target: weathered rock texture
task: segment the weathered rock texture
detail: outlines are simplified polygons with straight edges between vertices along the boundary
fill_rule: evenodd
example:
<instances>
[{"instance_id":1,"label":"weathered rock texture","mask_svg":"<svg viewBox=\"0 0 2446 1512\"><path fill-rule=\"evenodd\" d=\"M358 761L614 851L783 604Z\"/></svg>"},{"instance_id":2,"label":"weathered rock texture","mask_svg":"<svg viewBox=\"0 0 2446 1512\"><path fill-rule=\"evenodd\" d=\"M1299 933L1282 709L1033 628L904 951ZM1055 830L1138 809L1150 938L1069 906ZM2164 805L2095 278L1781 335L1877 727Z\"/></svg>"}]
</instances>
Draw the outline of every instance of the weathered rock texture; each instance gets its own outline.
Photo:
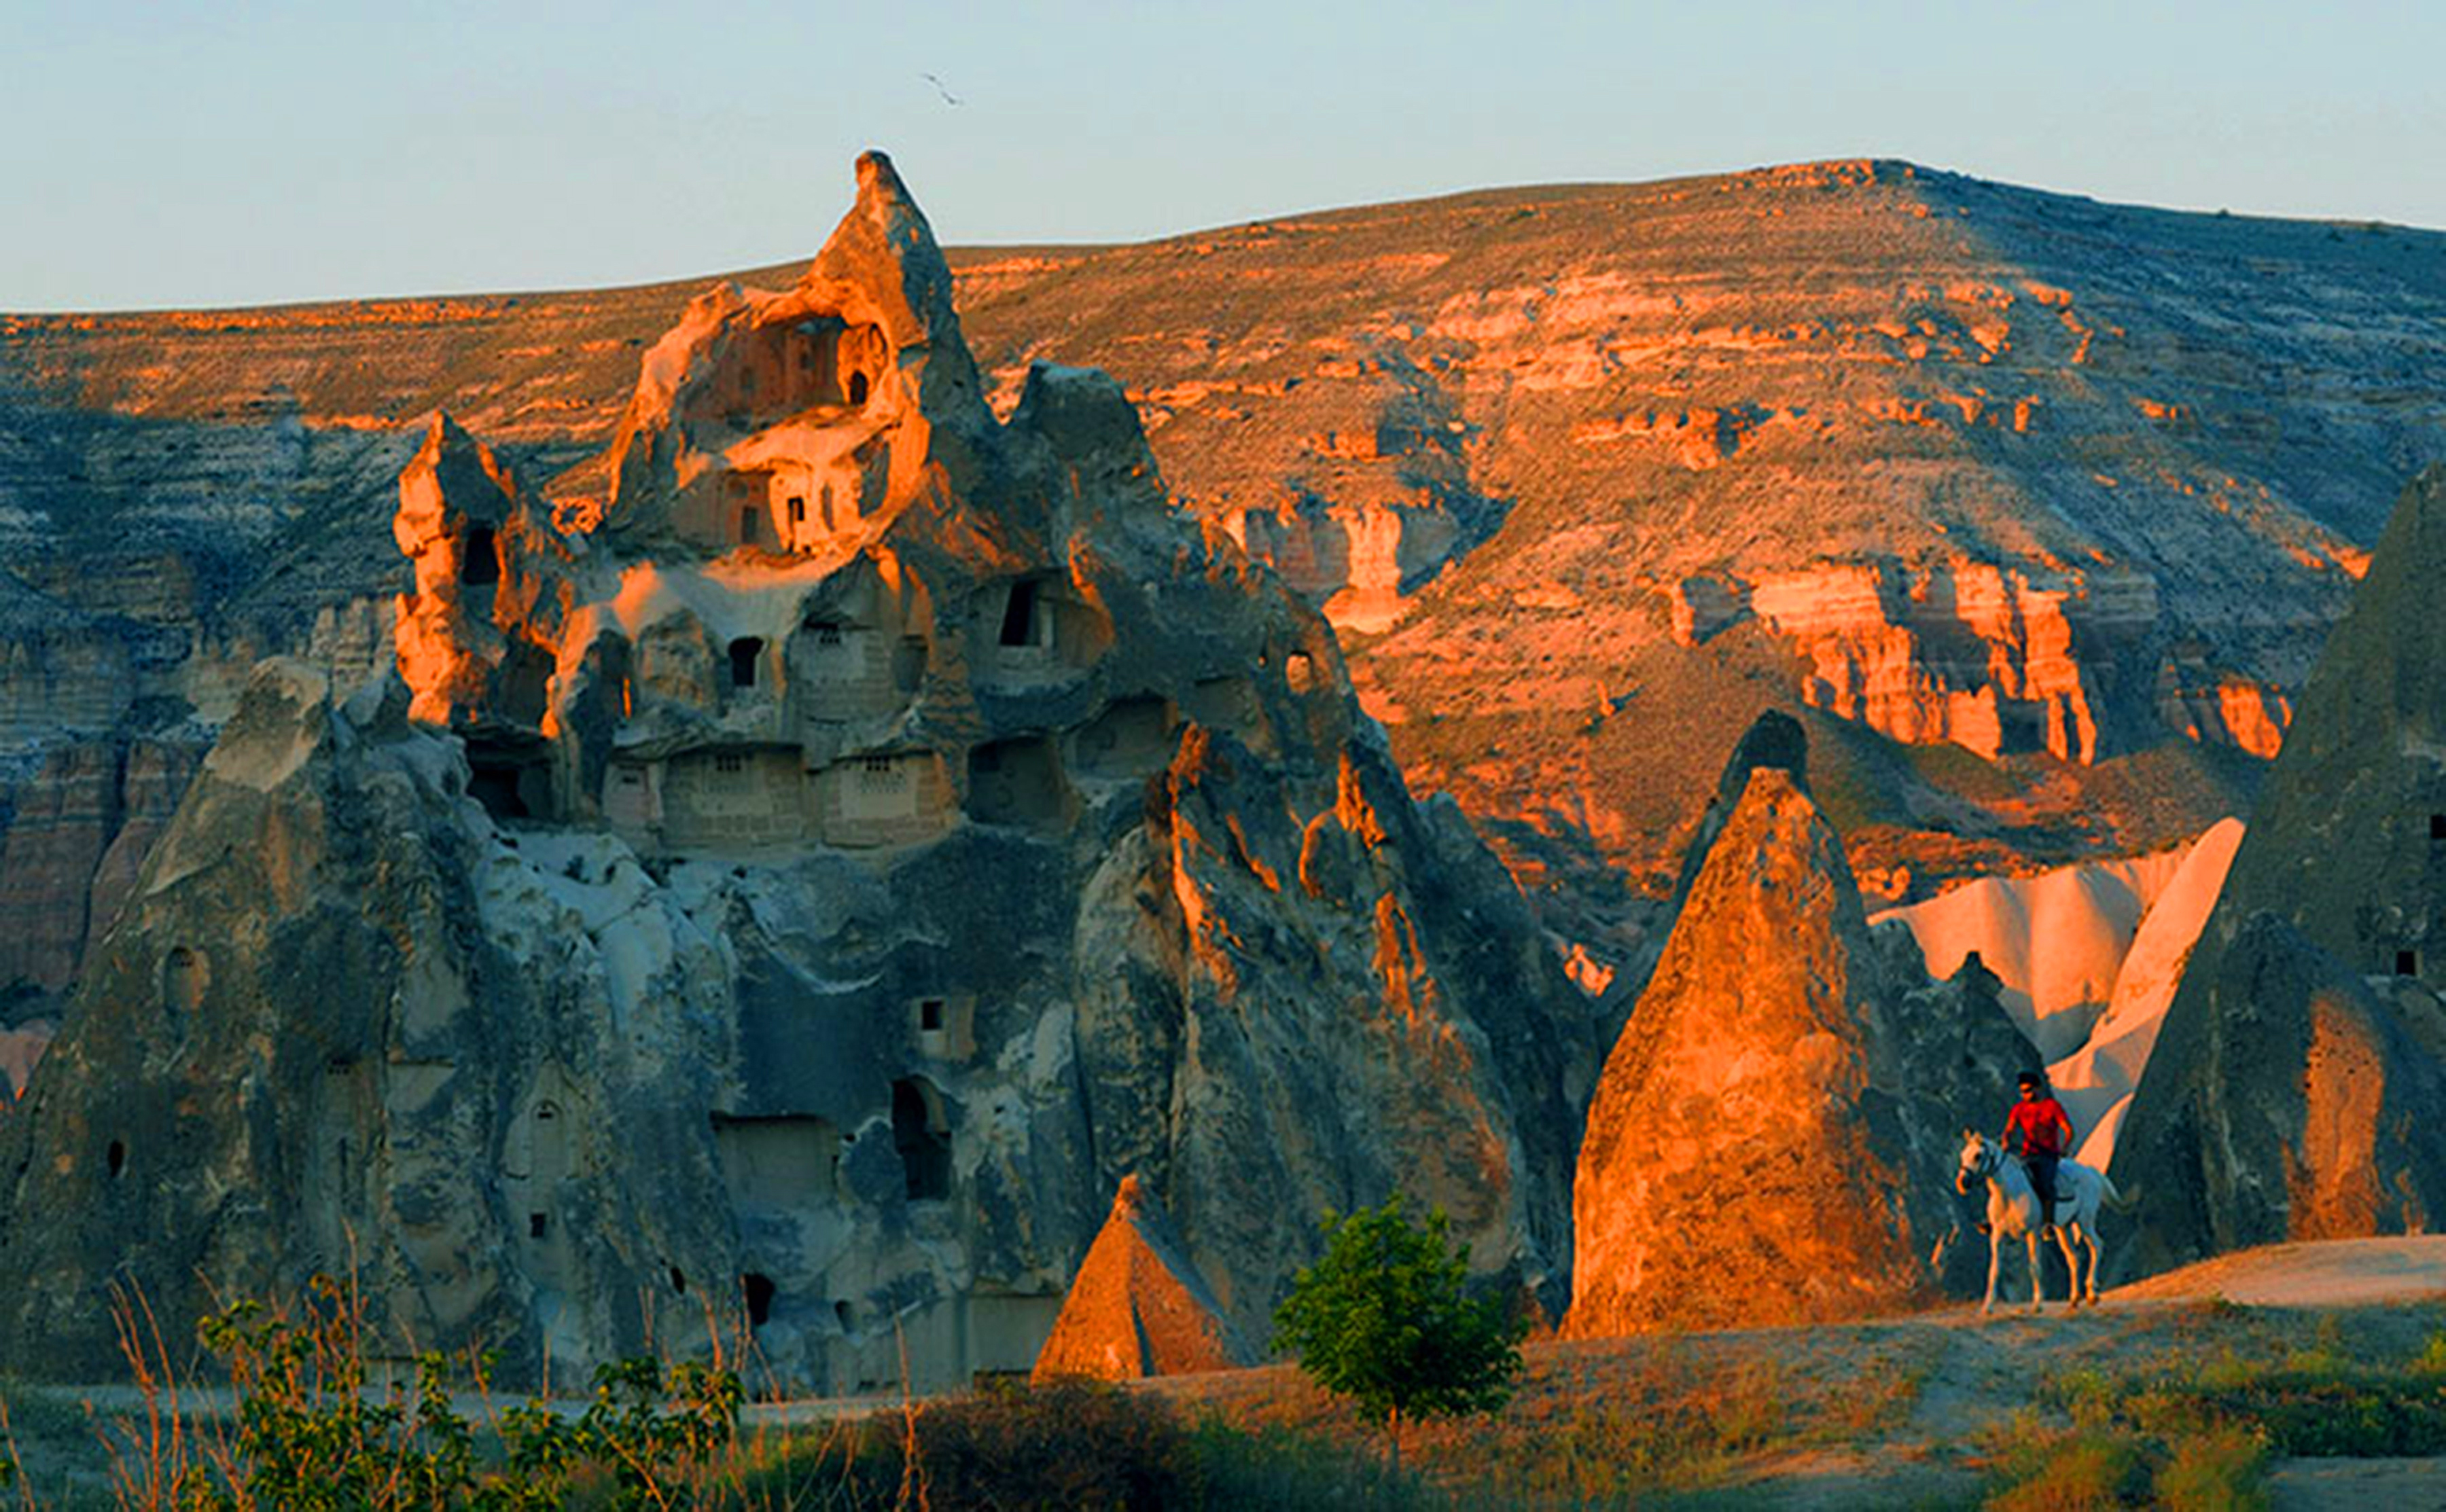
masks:
<instances>
[{"instance_id":1,"label":"weathered rock texture","mask_svg":"<svg viewBox=\"0 0 2446 1512\"><path fill-rule=\"evenodd\" d=\"M1014 255L973 267L970 327L989 374L1007 388L1038 351L1099 362L1131 388L1174 487L1344 614L1344 558L1385 564L1403 542L1398 622L1377 595L1351 653L1356 676L1415 784L1454 793L1526 877L1586 874L1593 855L1667 890L1718 753L1762 706L1807 709L1820 778L1865 889L1902 901L1960 876L2164 847L2243 806L2405 476L2446 453L2446 352L2428 334L2446 314L2446 262L2435 233L2155 212L2009 188L1894 162L1854 160L1633 186L1547 186L1285 218L1131 248ZM1626 960L1624 941L1590 939L1599 956Z\"/></svg>"},{"instance_id":2,"label":"weathered rock texture","mask_svg":"<svg viewBox=\"0 0 2446 1512\"><path fill-rule=\"evenodd\" d=\"M413 570L382 623L397 625L395 665L362 690L302 660L258 671L108 933L0 1154L0 1358L70 1376L112 1368L105 1281L141 1279L165 1319L353 1263L382 1339L505 1346L513 1372L574 1372L743 1309L774 1376L792 1390L871 1390L910 1370L922 1389L1031 1365L1123 1176L1139 1172L1227 1322L1257 1326L1315 1242L1314 1213L1402 1190L1450 1210L1479 1269L1560 1292L1575 1102L1594 1067L1577 999L1513 883L1449 802L1419 807L1355 703L1328 625L1229 540L1171 510L1132 406L1101 374L1039 366L1006 421L983 401L931 233L887 161L866 158L855 206L802 280L781 292L717 288L649 351L593 495L545 502L505 457L441 418L399 475L392 535Z\"/></svg>"},{"instance_id":3,"label":"weathered rock texture","mask_svg":"<svg viewBox=\"0 0 2446 1512\"><path fill-rule=\"evenodd\" d=\"M1951 991L1904 996L1890 985L1918 976L1899 930L1891 951L1873 942L1836 837L1808 795L1797 759L1769 765L1768 742L1749 739L1733 763L1740 791L1718 825L1659 965L1608 1060L1590 1111L1574 1188L1573 1298L1564 1333L1588 1337L1663 1327L1783 1323L1857 1316L1908 1304L1939 1281L1954 1227L1945 1145L1964 1121L1987 1118L2025 1043L2006 1024L1991 976L1966 971Z\"/></svg>"},{"instance_id":4,"label":"weathered rock texture","mask_svg":"<svg viewBox=\"0 0 2446 1512\"><path fill-rule=\"evenodd\" d=\"M1108 1219L1081 1265L1055 1325L1032 1371L1037 1379L1078 1377L1120 1380L1225 1369L1253 1364L1257 1357L1231 1324L1184 1253L1165 1213L1146 1196L1137 1177L1124 1177Z\"/></svg>"},{"instance_id":5,"label":"weathered rock texture","mask_svg":"<svg viewBox=\"0 0 2446 1512\"><path fill-rule=\"evenodd\" d=\"M1588 882L1561 927L1584 980L1630 991L1655 947L1611 870L1668 892L1717 754L1764 706L1806 711L1829 804L1865 889L1900 902L1961 877L2159 848L2245 804L2402 476L2446 454L2446 260L2435 233L2110 207L1888 162L1834 162L1650 184L1513 189L1269 221L1131 247L979 252L950 257L988 401L1008 414L1036 359L1098 364L1122 381L1179 503L1247 544L1353 630L1356 674L1415 786L1453 792L1526 881ZM620 431L644 353L696 288L666 287L219 311L0 317L0 772L32 773L52 743L183 732L200 747L257 657L282 651L354 678L372 663L409 570L388 551L398 474L431 409L453 413L575 519L607 501L629 461L602 450ZM690 443L689 458L726 456L753 426Z\"/></svg>"},{"instance_id":6,"label":"weathered rock texture","mask_svg":"<svg viewBox=\"0 0 2446 1512\"><path fill-rule=\"evenodd\" d=\"M2145 1191L2143 1265L2153 1270L2234 1246L2287 1239L2426 1231L2446 1213L2446 1149L2434 1125L2446 1101L2446 1040L2437 995L2446 968L2446 623L2436 611L2436 587L2446 570L2446 470L2431 469L2404 492L2350 612L2328 643L2210 921L2193 951L2116 1148L2117 1179Z\"/></svg>"}]
</instances>

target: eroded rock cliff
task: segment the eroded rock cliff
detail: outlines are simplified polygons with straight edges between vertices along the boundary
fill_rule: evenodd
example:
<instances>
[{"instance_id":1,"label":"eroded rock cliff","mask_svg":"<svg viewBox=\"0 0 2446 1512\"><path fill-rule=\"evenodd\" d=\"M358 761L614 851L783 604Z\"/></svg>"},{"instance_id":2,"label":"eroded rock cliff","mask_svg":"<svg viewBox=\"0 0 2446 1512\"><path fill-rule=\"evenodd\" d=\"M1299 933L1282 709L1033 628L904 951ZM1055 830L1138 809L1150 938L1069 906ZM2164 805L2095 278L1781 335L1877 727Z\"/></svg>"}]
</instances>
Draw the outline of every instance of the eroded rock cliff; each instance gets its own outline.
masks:
<instances>
[{"instance_id":1,"label":"eroded rock cliff","mask_svg":"<svg viewBox=\"0 0 2446 1512\"><path fill-rule=\"evenodd\" d=\"M1415 786L1453 793L1526 882L1571 891L1556 931L1585 980L1636 985L1718 752L1763 707L1802 712L1857 876L1874 897L1910 902L1960 878L2158 849L2245 805L2403 476L2446 453L2446 369L2429 334L2446 310L2435 233L2115 207L1888 162L1833 162L1647 184L1514 189L1268 221L1130 247L976 252L949 258L988 402L1008 415L1036 360L1097 364L1122 381L1177 502L1267 559L1348 629L1356 676ZM354 678L375 659L408 571L388 550L396 476L435 407L471 426L574 522L607 504L625 466L682 465L606 452L632 401L639 360L695 288L659 288L226 310L0 318L0 771L32 773L56 742L209 737L257 656L295 654ZM763 429L754 424L688 454L713 457Z\"/></svg>"},{"instance_id":2,"label":"eroded rock cliff","mask_svg":"<svg viewBox=\"0 0 2446 1512\"><path fill-rule=\"evenodd\" d=\"M2446 470L2431 469L2404 491L2349 613L2329 642L2171 1007L2115 1148L2116 1179L2147 1191L2139 1263L2153 1270L2247 1243L2431 1229L2446 1203L2446 1152L2430 1127L2446 1091L2446 1019L2438 994L2446 945L2446 625L2435 612L2435 587L2446 566Z\"/></svg>"},{"instance_id":3,"label":"eroded rock cliff","mask_svg":"<svg viewBox=\"0 0 2446 1512\"><path fill-rule=\"evenodd\" d=\"M1133 408L1101 374L1039 366L1005 420L983 401L931 233L886 159L867 157L855 205L804 277L783 291L717 288L649 351L593 495L551 501L455 421L436 419L399 476L393 534L413 579L395 603L396 665L359 692L305 662L273 662L255 675L89 971L0 1160L0 1350L61 1374L109 1369L108 1278L139 1279L164 1317L353 1265L384 1339L507 1344L515 1372L567 1371L736 1315L785 1387L850 1391L895 1381L902 1339L920 1388L1030 1365L1124 1175L1139 1173L1227 1322L1256 1327L1315 1241L1314 1213L1403 1189L1449 1210L1478 1268L1560 1294L1576 1088L1593 1079L1583 1010L1518 890L1449 802L1418 806L1353 697L1329 625L1229 539L1171 511Z\"/></svg>"}]
</instances>

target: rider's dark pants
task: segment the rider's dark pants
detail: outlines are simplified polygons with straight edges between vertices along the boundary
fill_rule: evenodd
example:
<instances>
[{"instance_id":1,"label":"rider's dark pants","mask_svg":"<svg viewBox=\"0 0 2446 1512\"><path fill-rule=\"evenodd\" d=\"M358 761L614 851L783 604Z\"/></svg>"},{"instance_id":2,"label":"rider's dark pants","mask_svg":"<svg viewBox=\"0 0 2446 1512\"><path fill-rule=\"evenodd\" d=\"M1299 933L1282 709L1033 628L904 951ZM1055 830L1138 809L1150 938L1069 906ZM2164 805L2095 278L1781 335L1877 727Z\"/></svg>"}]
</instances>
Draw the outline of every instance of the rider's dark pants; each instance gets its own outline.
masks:
<instances>
[{"instance_id":1,"label":"rider's dark pants","mask_svg":"<svg viewBox=\"0 0 2446 1512\"><path fill-rule=\"evenodd\" d=\"M2057 1199L2057 1168L2060 1157L2051 1154L2030 1153L2024 1155L2024 1162L2034 1188L2041 1204L2041 1218L2042 1223L2052 1222L2052 1210Z\"/></svg>"}]
</instances>

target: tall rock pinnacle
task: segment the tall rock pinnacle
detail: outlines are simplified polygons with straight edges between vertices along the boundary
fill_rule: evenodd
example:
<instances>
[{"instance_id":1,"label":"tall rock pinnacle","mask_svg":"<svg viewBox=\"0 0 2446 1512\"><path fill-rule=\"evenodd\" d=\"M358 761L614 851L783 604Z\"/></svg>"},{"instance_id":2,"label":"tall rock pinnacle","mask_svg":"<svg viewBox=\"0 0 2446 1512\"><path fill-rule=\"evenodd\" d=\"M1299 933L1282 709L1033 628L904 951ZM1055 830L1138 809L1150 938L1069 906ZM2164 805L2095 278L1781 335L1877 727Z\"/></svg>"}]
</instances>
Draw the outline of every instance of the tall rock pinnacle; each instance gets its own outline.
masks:
<instances>
[{"instance_id":1,"label":"tall rock pinnacle","mask_svg":"<svg viewBox=\"0 0 2446 1512\"><path fill-rule=\"evenodd\" d=\"M1591 1337L1654 1327L1787 1322L1858 1315L1908 1299L1923 1279L1909 1205L1907 1144L1876 1062L1882 1049L1871 997L1875 962L1860 902L1836 837L1786 766L1746 761L1757 742L1745 741L1746 781L1714 838L1658 967L1605 1067L1587 1126L1574 1189L1574 1297L1563 1332Z\"/></svg>"}]
</instances>

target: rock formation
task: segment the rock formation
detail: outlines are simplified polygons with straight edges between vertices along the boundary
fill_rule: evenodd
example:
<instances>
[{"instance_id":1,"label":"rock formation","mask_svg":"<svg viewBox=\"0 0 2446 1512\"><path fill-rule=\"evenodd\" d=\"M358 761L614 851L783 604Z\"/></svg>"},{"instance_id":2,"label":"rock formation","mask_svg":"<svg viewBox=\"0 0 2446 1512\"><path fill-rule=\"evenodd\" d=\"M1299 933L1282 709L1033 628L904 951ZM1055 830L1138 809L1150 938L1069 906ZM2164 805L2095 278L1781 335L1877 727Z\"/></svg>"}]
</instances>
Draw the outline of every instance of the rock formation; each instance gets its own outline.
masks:
<instances>
[{"instance_id":1,"label":"rock formation","mask_svg":"<svg viewBox=\"0 0 2446 1512\"><path fill-rule=\"evenodd\" d=\"M1033 1373L1038 1380L1072 1376L1118 1380L1226 1369L1256 1363L1257 1356L1238 1335L1186 1256L1163 1210L1145 1196L1142 1185L1134 1174L1123 1179L1107 1220L1082 1263L1053 1329L1036 1361Z\"/></svg>"},{"instance_id":2,"label":"rock formation","mask_svg":"<svg viewBox=\"0 0 2446 1512\"><path fill-rule=\"evenodd\" d=\"M649 351L593 495L547 499L456 421L431 420L399 476L392 532L412 581L379 616L396 628L393 665L360 687L324 663L274 659L256 671L101 946L0 1153L0 1355L61 1375L113 1369L105 1282L137 1279L165 1319L353 1266L383 1347L502 1346L510 1376L570 1375L652 1339L684 1350L707 1315L743 1316L774 1379L797 1391L877 1389L908 1368L921 1390L1032 1364L1122 1177L1138 1172L1227 1323L1258 1325L1315 1242L1314 1213L1404 1190L1450 1210L1478 1269L1559 1293L1574 1104L1595 1063L1577 999L1518 890L1449 801L1417 806L1352 696L1329 625L1227 538L1172 512L1134 410L1101 374L1039 365L1005 420L986 406L927 223L885 159L869 155L841 227L793 288L712 289Z\"/></svg>"},{"instance_id":3,"label":"rock formation","mask_svg":"<svg viewBox=\"0 0 2446 1512\"><path fill-rule=\"evenodd\" d=\"M1973 953L1999 977L2006 1008L2047 1062L2062 1061L2088 1045L2119 1012L2129 1027L2134 1015L2161 1013L2173 986L2174 971L2204 922L2242 832L2240 821L2228 818L2191 844L2139 856L2086 862L2028 875L1981 878L1917 904L1872 914L1872 924L1901 924L1919 943L1929 974L1947 978ZM2124 980L2125 967L2136 961L2134 980Z\"/></svg>"},{"instance_id":4,"label":"rock formation","mask_svg":"<svg viewBox=\"0 0 2446 1512\"><path fill-rule=\"evenodd\" d=\"M1134 246L950 254L980 389L1007 416L1039 358L1101 365L1122 383L1178 503L1247 546L1351 629L1355 675L1414 788L1452 792L1533 889L1583 978L1628 995L1646 968L1716 756L1765 706L1802 713L1860 885L1905 903L1963 878L2158 849L2245 806L2405 473L2446 455L2446 359L2425 335L2446 313L2436 233L2115 207L1888 162L1830 162L1647 184L1523 188L1267 221ZM418 417L444 409L532 481L530 502L574 525L603 509L632 468L694 466L762 427L657 460L607 452L634 397L640 358L696 288L663 287L198 311L0 317L0 778L22 780L64 743L175 738L198 755L261 655L297 655L352 683L375 659L408 571L386 546ZM41 909L66 919L76 880L55 867ZM796 269L738 279L786 288Z\"/></svg>"},{"instance_id":5,"label":"rock formation","mask_svg":"<svg viewBox=\"0 0 2446 1512\"><path fill-rule=\"evenodd\" d=\"M2446 970L2446 625L2434 610L2435 586L2446 569L2446 469L2431 469L2404 491L2351 609L2324 650L2213 912L2192 953L2115 1149L2116 1179L2146 1193L2141 1265L2153 1270L2235 1246L2288 1239L2425 1231L2446 1212L2446 1149L2432 1126L2446 1098L2446 1020L2437 997Z\"/></svg>"},{"instance_id":6,"label":"rock formation","mask_svg":"<svg viewBox=\"0 0 2446 1512\"><path fill-rule=\"evenodd\" d=\"M1452 531L1447 560L1406 563L1396 620L1374 599L1353 671L1415 785L1454 793L1533 887L1592 878L1597 859L1666 893L1718 754L1763 706L1806 711L1821 777L1864 888L1907 903L1964 877L2160 849L2247 806L2327 628L2341 613L2404 474L2446 454L2437 407L2391 398L2446 387L2446 357L2413 334L2446 314L2437 233L2164 213L2000 186L1897 162L1849 160L1634 186L1542 186L1266 221L1142 246L1004 257L973 266L972 327L990 379L1007 388L1040 344L1087 351L1129 386L1184 502L1301 569L1323 560L1284 519L1342 521L1353 540L1446 529L1385 477L1454 456L1472 496L1501 502L1492 533ZM1590 955L1638 971L1637 924L1584 908ZM1345 584L1313 584L1332 613Z\"/></svg>"},{"instance_id":7,"label":"rock formation","mask_svg":"<svg viewBox=\"0 0 2446 1512\"><path fill-rule=\"evenodd\" d=\"M1783 1323L1856 1316L1908 1304L1932 1285L1952 1223L1947 1143L1964 1121L1986 1116L2025 1046L2005 1023L1990 976L1966 972L1954 991L1905 998L1892 984L1919 976L1902 935L1892 954L1872 940L1837 839L1810 798L1792 738L1772 727L1744 740L1728 773L1741 789L1716 829L1657 968L1606 1064L1588 1122L1574 1189L1573 1299L1564 1333L1588 1337L1660 1327Z\"/></svg>"}]
</instances>

